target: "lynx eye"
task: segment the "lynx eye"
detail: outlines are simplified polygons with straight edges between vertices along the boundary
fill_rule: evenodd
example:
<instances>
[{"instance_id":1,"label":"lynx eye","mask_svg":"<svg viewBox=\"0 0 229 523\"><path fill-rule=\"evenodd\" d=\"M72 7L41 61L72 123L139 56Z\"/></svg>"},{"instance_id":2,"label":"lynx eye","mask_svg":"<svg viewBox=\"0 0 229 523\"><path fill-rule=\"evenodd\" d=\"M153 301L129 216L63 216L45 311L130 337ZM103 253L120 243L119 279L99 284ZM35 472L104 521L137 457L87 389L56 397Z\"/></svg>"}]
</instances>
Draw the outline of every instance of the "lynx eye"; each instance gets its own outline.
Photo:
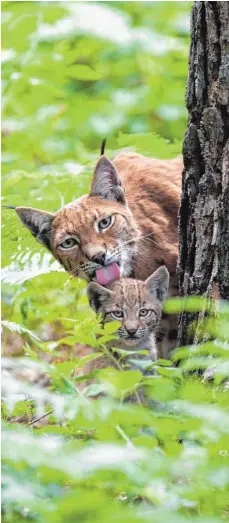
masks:
<instances>
[{"instance_id":1,"label":"lynx eye","mask_svg":"<svg viewBox=\"0 0 229 523\"><path fill-rule=\"evenodd\" d=\"M109 228L109 227L113 225L114 221L114 217L113 216L109 216L102 219L98 222L98 227L100 231L102 231Z\"/></svg>"},{"instance_id":2,"label":"lynx eye","mask_svg":"<svg viewBox=\"0 0 229 523\"><path fill-rule=\"evenodd\" d=\"M147 309L140 309L139 313L139 317L146 317L150 315L152 311Z\"/></svg>"},{"instance_id":3,"label":"lynx eye","mask_svg":"<svg viewBox=\"0 0 229 523\"><path fill-rule=\"evenodd\" d=\"M115 318L115 319L119 319L123 318L123 312L120 310L116 310L118 311L113 311L111 314L111 316Z\"/></svg>"},{"instance_id":4,"label":"lynx eye","mask_svg":"<svg viewBox=\"0 0 229 523\"><path fill-rule=\"evenodd\" d=\"M63 249L70 249L79 243L75 238L73 238L69 237L60 244L59 247Z\"/></svg>"}]
</instances>

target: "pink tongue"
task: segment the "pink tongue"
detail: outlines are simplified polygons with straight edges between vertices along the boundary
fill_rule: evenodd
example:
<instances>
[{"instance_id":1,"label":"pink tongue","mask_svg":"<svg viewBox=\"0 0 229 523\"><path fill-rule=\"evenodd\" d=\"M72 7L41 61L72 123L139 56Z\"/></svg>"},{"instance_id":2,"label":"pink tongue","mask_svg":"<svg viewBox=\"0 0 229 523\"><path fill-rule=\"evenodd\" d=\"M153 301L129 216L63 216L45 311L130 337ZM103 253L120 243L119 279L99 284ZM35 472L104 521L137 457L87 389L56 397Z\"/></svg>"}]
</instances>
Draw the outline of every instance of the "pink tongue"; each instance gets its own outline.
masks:
<instances>
[{"instance_id":1,"label":"pink tongue","mask_svg":"<svg viewBox=\"0 0 229 523\"><path fill-rule=\"evenodd\" d=\"M119 267L116 262L114 262L110 264L96 270L96 280L99 284L104 286L107 285L113 281L120 278L120 271Z\"/></svg>"}]
</instances>

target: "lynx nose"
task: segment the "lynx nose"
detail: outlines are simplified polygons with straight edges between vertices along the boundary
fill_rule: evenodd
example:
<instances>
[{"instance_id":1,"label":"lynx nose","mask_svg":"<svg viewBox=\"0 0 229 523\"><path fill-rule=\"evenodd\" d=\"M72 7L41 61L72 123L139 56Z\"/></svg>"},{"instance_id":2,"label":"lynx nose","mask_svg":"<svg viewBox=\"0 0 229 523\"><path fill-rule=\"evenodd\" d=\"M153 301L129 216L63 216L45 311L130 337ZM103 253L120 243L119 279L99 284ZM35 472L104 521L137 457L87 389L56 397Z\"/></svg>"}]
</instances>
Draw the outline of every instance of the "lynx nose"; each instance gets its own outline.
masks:
<instances>
[{"instance_id":1,"label":"lynx nose","mask_svg":"<svg viewBox=\"0 0 229 523\"><path fill-rule=\"evenodd\" d=\"M127 332L131 337L135 335L138 329L134 329L132 328L130 329L126 329Z\"/></svg>"},{"instance_id":2,"label":"lynx nose","mask_svg":"<svg viewBox=\"0 0 229 523\"><path fill-rule=\"evenodd\" d=\"M93 262L94 262L98 264L103 265L105 264L106 253L102 252L100 252L98 253L91 258Z\"/></svg>"}]
</instances>

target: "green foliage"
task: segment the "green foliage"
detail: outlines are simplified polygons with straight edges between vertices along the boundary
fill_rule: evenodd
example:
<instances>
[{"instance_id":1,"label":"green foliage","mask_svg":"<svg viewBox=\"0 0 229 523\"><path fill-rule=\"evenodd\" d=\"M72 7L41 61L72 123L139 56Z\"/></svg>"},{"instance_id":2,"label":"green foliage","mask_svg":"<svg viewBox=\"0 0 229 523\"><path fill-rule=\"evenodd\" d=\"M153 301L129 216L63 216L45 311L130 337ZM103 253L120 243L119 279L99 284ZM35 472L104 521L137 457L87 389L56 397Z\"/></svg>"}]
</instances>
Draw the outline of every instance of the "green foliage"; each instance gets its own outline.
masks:
<instances>
[{"instance_id":1,"label":"green foliage","mask_svg":"<svg viewBox=\"0 0 229 523\"><path fill-rule=\"evenodd\" d=\"M69 277L47 251L36 243L28 231L19 223L14 211L3 209L3 263L2 280L3 302L3 431L2 435L3 521L10 523L33 521L40 523L65 522L160 522L168 518L171 523L194 521L210 523L227 519L229 512L228 495L229 473L228 450L228 390L224 380L228 374L228 307L223 303L216 312L201 299L182 302L171 300L166 306L168 312L189 310L194 313L204 307L211 315L203 324L206 339L197 346L180 348L171 355L171 361L159 360L154 362L139 360L134 352L131 356L138 369L129 369L126 351L116 349L116 356L107 354L105 343L111 339L115 348L116 321L103 330L88 305L84 282ZM190 2L8 2L2 4L3 77L2 146L3 204L32 206L52 211L87 192L94 164L98 157L101 139L107 135L107 153L111 158L122 148L133 148L141 153L162 158L173 157L180 153L186 122L184 99L188 62L188 22ZM108 358L106 368L95 369L94 363L101 357ZM96 350L82 355L78 344L87 344ZM195 371L201 368L207 371L209 381ZM146 397L149 406L141 405Z\"/></svg>"},{"instance_id":2,"label":"green foliage","mask_svg":"<svg viewBox=\"0 0 229 523\"><path fill-rule=\"evenodd\" d=\"M119 365L123 357L122 353L115 369L111 357L111 366L77 378L73 371L107 352L103 344L102 329L95 324L91 336L100 352L78 359L73 359L70 352L66 361L48 363L35 352L27 351L37 340L28 333L29 342L25 344L25 358L7 358L3 359L3 462L3 510L5 521L23 520L48 521L105 521L125 520L136 522L150 521L159 522L167 515L171 521L186 521L215 522L227 519L228 511L229 463L228 456L228 388L225 382L229 364L228 355L229 346L224 331L215 339L196 346L179 349L172 354L172 361L182 360L179 368L174 368L171 361L159 360L153 364L154 374L145 376L137 370L125 370ZM49 377L49 386L44 388L39 382L29 384L22 379L28 369L42 373ZM139 391L144 387L149 406L143 406L141 396L137 394L135 402L121 402L127 396ZM192 371L201 368L200 361L204 369L215 368L210 380ZM69 331L68 348L74 345L78 325L74 324ZM218 321L229 319L228 308L223 305L217 313ZM79 386L92 377L95 384L82 391ZM105 391L105 396L92 401L88 396L100 394ZM50 351L50 343L43 343L43 351ZM6 326L15 331L15 324ZM92 337L100 332L101 336L97 339ZM118 327L115 323L110 330Z\"/></svg>"}]
</instances>

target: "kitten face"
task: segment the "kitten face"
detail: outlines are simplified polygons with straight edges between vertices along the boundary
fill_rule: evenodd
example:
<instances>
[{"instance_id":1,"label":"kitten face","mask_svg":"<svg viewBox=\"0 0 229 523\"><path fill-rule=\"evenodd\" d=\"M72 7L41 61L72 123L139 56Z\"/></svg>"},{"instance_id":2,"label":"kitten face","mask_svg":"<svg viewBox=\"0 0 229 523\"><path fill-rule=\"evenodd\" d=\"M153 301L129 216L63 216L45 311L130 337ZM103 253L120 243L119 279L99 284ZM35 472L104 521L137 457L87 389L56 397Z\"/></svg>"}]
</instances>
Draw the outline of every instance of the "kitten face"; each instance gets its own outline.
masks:
<instances>
[{"instance_id":1,"label":"kitten face","mask_svg":"<svg viewBox=\"0 0 229 523\"><path fill-rule=\"evenodd\" d=\"M133 259L136 253L138 237L140 233L125 200L124 190L121 185L116 168L113 163L103 155L96 166L91 186L90 193L67 205L55 214L35 209L17 206L16 210L21 220L30 230L39 242L44 244L64 267L69 272L75 276L79 276L89 281L96 279L96 269L102 269L99 283L107 278L107 283L120 276L129 276L131 272ZM103 268L110 267L110 274Z\"/></svg>"},{"instance_id":2,"label":"kitten face","mask_svg":"<svg viewBox=\"0 0 229 523\"><path fill-rule=\"evenodd\" d=\"M163 266L158 269L144 282L137 280L127 278L123 278L110 284L108 288L103 287L93 282L88 285L88 295L90 303L96 313L102 313L102 317L104 323L116 320L120 321L121 325L116 334L118 335L124 346L130 347L138 344L143 341L148 339L153 332L155 332L161 317L162 307L162 303L167 296L169 283L169 274L166 268Z\"/></svg>"}]
</instances>

